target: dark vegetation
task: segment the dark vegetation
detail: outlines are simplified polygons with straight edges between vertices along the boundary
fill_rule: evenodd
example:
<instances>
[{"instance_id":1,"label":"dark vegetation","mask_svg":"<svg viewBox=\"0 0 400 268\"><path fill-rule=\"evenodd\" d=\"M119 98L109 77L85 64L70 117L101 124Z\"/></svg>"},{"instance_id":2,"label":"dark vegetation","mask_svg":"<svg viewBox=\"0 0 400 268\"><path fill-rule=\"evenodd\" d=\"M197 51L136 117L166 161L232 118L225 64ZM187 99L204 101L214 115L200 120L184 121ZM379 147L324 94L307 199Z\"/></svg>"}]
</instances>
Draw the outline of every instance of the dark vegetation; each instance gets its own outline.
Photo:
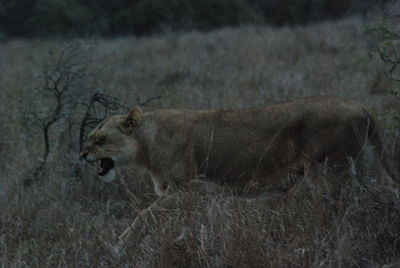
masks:
<instances>
[{"instance_id":1,"label":"dark vegetation","mask_svg":"<svg viewBox=\"0 0 400 268\"><path fill-rule=\"evenodd\" d=\"M243 109L263 106L308 95L334 95L356 99L370 107L383 122L388 148L396 165L400 164L399 143L399 88L397 72L398 31L396 24L387 24L372 28L373 38L362 29L367 22L358 16L336 21L304 26L276 28L268 26L246 26L220 29L205 33L195 31L183 34L169 33L152 37L107 39L72 41L10 40L0 43L0 135L0 266L11 267L303 267L397 267L400 257L400 205L398 180L391 184L379 177L354 177L345 184L339 201L328 200L325 196L306 189L294 196L270 194L254 199L237 197L230 194L195 196L196 206L187 206L183 201L180 209L158 211L158 216L148 222L147 230L137 242L127 245L126 255L121 257L115 247L119 236L132 222L140 211L155 200L151 182L145 174L136 173L113 184L99 181L92 167L78 162L78 153L89 129L109 114L119 112L138 104L145 110L183 105L199 108ZM334 179L321 168L321 179ZM78 1L59 1L64 5L79 5ZM11 1L1 5L7 7L18 2ZM32 14L21 13L21 18L28 18ZM31 1L24 3L26 10L30 7ZM177 193L184 200L185 193ZM9 28L13 24L0 24Z\"/></svg>"},{"instance_id":2,"label":"dark vegetation","mask_svg":"<svg viewBox=\"0 0 400 268\"><path fill-rule=\"evenodd\" d=\"M168 31L201 29L199 30L207 30L223 26L230 26L246 24L261 24L290 25L307 23L330 19L335 19L354 14L365 14L375 8L381 8L389 0L244 0L177 0L173 1L155 0L131 0L99 1L69 0L65 1L55 0L11 0L0 3L0 34L4 37L22 36L29 37L79 36L98 35L105 36L140 35Z\"/></svg>"}]
</instances>

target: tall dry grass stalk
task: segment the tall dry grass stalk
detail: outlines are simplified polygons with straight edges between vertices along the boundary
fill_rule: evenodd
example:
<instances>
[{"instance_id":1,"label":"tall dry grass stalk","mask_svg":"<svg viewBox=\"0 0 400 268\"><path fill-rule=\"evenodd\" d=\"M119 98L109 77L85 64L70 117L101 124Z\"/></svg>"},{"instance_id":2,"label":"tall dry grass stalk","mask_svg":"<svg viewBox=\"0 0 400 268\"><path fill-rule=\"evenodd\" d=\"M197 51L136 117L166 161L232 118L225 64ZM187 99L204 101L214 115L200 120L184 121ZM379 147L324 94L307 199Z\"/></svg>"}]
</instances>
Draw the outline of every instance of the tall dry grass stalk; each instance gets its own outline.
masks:
<instances>
[{"instance_id":1,"label":"tall dry grass stalk","mask_svg":"<svg viewBox=\"0 0 400 268\"><path fill-rule=\"evenodd\" d=\"M320 195L312 195L307 190L295 196L276 194L257 199L240 198L228 194L196 196L198 203L195 207L161 211L138 242L128 246L126 256L115 258L113 251L118 235L129 226L139 212L155 200L150 180L144 175L133 174L127 181L111 184L98 181L93 171L77 162L78 152L77 144L67 148L63 134L67 121L61 121L51 132L53 144L41 183L27 189L22 188L20 182L30 173L42 147L40 136L24 122L25 101L49 57L48 51L59 52L68 41L10 40L0 44L0 122L1 126L0 155L1 184L0 212L0 264L6 267L377 267L393 262L400 257L399 206L399 190L378 182L370 177L364 177L361 184L355 177L345 186L340 201L333 203ZM169 92L166 96L152 103L148 108L158 108L183 105L199 108L252 108L308 95L333 95L354 98L386 114L396 107L391 98L385 94L391 85L380 73L379 59L367 59L367 52L374 46L363 31L361 18L350 18L339 21L293 28L253 27L228 28L205 33L169 34L145 38L124 38L109 40L82 40L82 46L94 57L92 62L97 69L97 77L86 77L85 84L134 105L162 91Z\"/></svg>"}]
</instances>

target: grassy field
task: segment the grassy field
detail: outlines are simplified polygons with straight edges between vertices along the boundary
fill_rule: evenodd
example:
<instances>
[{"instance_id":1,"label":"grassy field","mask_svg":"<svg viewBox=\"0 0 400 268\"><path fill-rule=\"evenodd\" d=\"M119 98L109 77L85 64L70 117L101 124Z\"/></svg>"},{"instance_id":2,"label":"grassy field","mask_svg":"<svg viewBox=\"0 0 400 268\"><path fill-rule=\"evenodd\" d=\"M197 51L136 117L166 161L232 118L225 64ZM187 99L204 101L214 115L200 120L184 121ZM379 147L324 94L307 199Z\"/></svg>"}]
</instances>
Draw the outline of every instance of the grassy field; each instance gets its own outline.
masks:
<instances>
[{"instance_id":1,"label":"grassy field","mask_svg":"<svg viewBox=\"0 0 400 268\"><path fill-rule=\"evenodd\" d=\"M377 56L370 58L367 53L374 50L375 42L364 32L362 19L355 17L338 21L292 28L276 28L264 26L246 26L216 30L210 32L172 33L138 39L131 37L107 40L100 39L80 40L10 40L0 43L0 122L1 126L0 153L1 186L0 191L0 263L2 267L380 267L400 259L400 211L398 189L376 183L374 179L365 179L370 183L360 184L355 180L346 185L341 203L333 204L322 197L304 193L302 197L290 198L284 195L272 196L266 199L247 199L228 195L198 196L198 205L195 209L182 206L180 210L165 211L149 225L149 231L135 245L128 245L127 256L119 258L112 254L118 235L129 226L139 211L150 204L155 198L150 181L145 175L133 175L129 182L104 183L96 179L93 170L78 161L79 146L75 130L67 128L83 111L72 107L50 130L50 153L37 182L23 188L23 182L32 175L43 154L42 132L30 120L33 110L40 108L43 113L53 108L50 99L37 94L37 89L43 86L43 73L68 45L73 46L73 62L87 66L71 93L75 94L99 92L114 96L128 107L142 103L152 97L161 96L143 106L143 110L175 106L188 106L198 108L238 109L260 107L304 96L317 95L331 95L351 98L363 102L382 118L389 137L392 130L391 115L398 112L399 103L388 93L393 86L382 74L383 65ZM343 213L334 213L332 206L339 208Z\"/></svg>"}]
</instances>

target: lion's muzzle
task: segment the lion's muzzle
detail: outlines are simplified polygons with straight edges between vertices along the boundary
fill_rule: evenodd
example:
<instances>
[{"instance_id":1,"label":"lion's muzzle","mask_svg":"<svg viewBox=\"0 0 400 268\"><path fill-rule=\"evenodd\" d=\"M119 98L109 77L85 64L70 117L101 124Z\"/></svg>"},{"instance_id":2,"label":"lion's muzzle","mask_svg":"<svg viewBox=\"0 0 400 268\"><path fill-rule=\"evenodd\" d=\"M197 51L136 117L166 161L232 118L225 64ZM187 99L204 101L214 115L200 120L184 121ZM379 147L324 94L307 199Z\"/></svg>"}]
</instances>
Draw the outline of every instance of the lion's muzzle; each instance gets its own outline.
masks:
<instances>
[{"instance_id":1,"label":"lion's muzzle","mask_svg":"<svg viewBox=\"0 0 400 268\"><path fill-rule=\"evenodd\" d=\"M86 147L80 152L80 156L79 159L91 164L99 160L99 159L95 157L93 153L90 153L90 151L88 147Z\"/></svg>"},{"instance_id":2,"label":"lion's muzzle","mask_svg":"<svg viewBox=\"0 0 400 268\"><path fill-rule=\"evenodd\" d=\"M102 180L107 181L111 181L114 179L115 175L115 164L114 160L110 157L95 157L91 154L89 149L85 148L80 152L80 160L82 160L86 162L94 165L97 166L97 171L98 175Z\"/></svg>"},{"instance_id":3,"label":"lion's muzzle","mask_svg":"<svg viewBox=\"0 0 400 268\"><path fill-rule=\"evenodd\" d=\"M82 160L83 160L87 161L87 157L89 152L88 151L87 149L83 149L80 153L79 155L79 159Z\"/></svg>"}]
</instances>

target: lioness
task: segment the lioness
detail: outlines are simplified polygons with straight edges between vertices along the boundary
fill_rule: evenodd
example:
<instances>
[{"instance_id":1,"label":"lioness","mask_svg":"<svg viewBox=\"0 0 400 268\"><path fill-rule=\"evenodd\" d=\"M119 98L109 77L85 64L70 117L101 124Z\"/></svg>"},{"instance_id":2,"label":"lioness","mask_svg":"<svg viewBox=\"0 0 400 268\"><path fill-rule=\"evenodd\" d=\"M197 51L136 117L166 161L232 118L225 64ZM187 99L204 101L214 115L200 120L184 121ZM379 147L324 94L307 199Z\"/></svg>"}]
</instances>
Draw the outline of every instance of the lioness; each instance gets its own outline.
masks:
<instances>
[{"instance_id":1,"label":"lioness","mask_svg":"<svg viewBox=\"0 0 400 268\"><path fill-rule=\"evenodd\" d=\"M364 145L369 142L380 155L383 148L375 121L362 104L355 101L336 97L308 97L281 104L259 109L240 111L175 109L159 110L143 113L139 107L135 107L129 114L112 116L102 122L90 133L88 142L80 154L86 161L97 163L99 177L106 181L111 181L132 167L145 168L151 175L156 193L161 196L165 194L168 189L187 188L190 182L199 177L224 185L228 185L239 194L249 190L249 185L255 185L259 188L279 190L289 190L294 182L286 180L288 173L300 172L307 176L316 171L321 165L328 166L334 171L343 171L349 168L349 159L358 159Z\"/></svg>"},{"instance_id":2,"label":"lioness","mask_svg":"<svg viewBox=\"0 0 400 268\"><path fill-rule=\"evenodd\" d=\"M90 133L88 142L80 154L88 162L97 163L99 177L109 182L124 174L131 168L142 168L148 171L153 181L155 192L160 196L166 196L180 188L190 190L191 185L198 185L199 178L227 186L236 193L241 194L267 190L287 191L297 185L299 181L290 179L290 173L299 173L304 175L294 177L317 178L316 174L321 173L321 167L327 167L336 175L331 177L333 184L339 184L351 165L353 170L359 168L353 164L360 158L364 146L368 144L376 154L373 163L378 163L383 152L383 147L375 120L362 104L352 100L335 97L309 97L259 109L239 111L212 110L170 109L144 112L137 106L128 114L114 115L103 121ZM124 240L139 223L135 221L131 228L121 236ZM319 182L311 180L311 184ZM141 218L147 217L141 214Z\"/></svg>"}]
</instances>

